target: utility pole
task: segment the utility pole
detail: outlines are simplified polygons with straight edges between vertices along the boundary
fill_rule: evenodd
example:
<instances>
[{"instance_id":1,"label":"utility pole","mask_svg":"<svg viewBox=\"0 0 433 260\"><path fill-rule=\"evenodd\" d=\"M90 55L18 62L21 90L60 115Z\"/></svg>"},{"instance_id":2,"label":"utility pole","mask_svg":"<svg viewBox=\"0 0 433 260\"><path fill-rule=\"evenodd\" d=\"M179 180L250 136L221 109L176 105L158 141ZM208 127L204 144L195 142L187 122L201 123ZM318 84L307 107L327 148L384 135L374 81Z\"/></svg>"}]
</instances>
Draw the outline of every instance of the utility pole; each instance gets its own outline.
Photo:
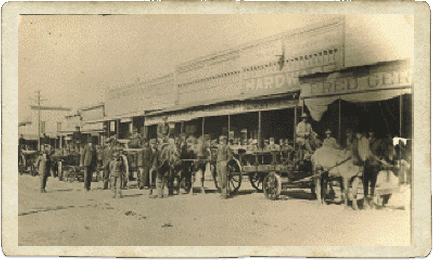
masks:
<instances>
[{"instance_id":1,"label":"utility pole","mask_svg":"<svg viewBox=\"0 0 433 260\"><path fill-rule=\"evenodd\" d=\"M41 90L37 90L39 91L36 91L37 95L37 100L33 100L33 101L37 101L38 113L38 145L38 149L40 152L41 148L41 144L40 140L41 132L41 125L40 127L41 119L41 102L46 101L41 99Z\"/></svg>"}]
</instances>

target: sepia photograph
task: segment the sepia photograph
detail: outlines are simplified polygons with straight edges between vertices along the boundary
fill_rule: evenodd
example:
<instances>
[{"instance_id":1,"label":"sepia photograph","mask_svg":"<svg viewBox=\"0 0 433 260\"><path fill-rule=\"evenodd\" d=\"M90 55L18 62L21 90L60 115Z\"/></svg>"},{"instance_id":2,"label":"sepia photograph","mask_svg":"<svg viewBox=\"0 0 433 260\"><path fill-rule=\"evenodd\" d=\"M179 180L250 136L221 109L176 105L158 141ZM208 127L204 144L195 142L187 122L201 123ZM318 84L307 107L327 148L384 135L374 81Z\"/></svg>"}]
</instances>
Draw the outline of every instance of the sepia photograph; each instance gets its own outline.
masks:
<instances>
[{"instance_id":1,"label":"sepia photograph","mask_svg":"<svg viewBox=\"0 0 433 260\"><path fill-rule=\"evenodd\" d=\"M21 13L17 21L17 130L16 137L17 171L11 173L17 180L17 244L24 248L43 246L166 247L250 246L407 247L414 245L414 118L415 18L413 13L353 14L249 14L60 14ZM128 256L114 252L111 256ZM2 99L2 107L9 101Z\"/></svg>"}]
</instances>

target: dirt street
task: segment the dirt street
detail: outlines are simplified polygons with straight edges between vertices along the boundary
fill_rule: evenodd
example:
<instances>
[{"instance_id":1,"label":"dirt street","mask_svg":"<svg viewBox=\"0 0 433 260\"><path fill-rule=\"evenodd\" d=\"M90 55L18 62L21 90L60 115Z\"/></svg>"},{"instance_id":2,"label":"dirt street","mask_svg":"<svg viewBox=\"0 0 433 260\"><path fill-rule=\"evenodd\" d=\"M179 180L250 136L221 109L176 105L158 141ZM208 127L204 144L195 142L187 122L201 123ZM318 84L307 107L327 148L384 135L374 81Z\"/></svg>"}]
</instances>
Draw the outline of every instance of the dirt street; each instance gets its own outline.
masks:
<instances>
[{"instance_id":1,"label":"dirt street","mask_svg":"<svg viewBox=\"0 0 433 260\"><path fill-rule=\"evenodd\" d=\"M92 184L92 191L83 193L83 183L66 183L50 177L48 181L46 194L39 193L39 177L24 175L19 177L19 245L58 246L229 246L245 246L249 245L264 246L268 245L281 246L312 246L316 245L331 246L401 246L410 244L410 211L407 207L409 190L393 195L387 207L376 210L357 210L345 209L343 205L317 205L308 190L294 189L284 193L281 199L274 201L267 200L263 194L256 192L248 182L244 182L240 190L233 198L222 200L211 182L206 182L207 194L194 195L184 194L161 199L149 199L149 190L140 190L133 188L124 191L124 199L113 199L111 191L102 189L102 182Z\"/></svg>"}]
</instances>

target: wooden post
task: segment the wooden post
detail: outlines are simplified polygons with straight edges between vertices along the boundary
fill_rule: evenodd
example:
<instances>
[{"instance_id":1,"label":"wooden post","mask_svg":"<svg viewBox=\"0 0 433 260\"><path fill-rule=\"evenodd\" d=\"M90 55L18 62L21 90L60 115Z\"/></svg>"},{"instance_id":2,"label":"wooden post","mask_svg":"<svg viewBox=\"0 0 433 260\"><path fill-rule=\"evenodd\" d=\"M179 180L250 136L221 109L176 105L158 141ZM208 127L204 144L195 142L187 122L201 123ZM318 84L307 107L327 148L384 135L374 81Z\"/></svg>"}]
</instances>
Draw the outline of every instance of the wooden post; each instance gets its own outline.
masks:
<instances>
[{"instance_id":1,"label":"wooden post","mask_svg":"<svg viewBox=\"0 0 433 260\"><path fill-rule=\"evenodd\" d=\"M205 129L205 117L203 117L202 120L202 137L204 141Z\"/></svg>"},{"instance_id":2,"label":"wooden post","mask_svg":"<svg viewBox=\"0 0 433 260\"><path fill-rule=\"evenodd\" d=\"M230 115L228 115L228 126L227 137L229 137L230 131L230 126L231 128L230 123Z\"/></svg>"},{"instance_id":3,"label":"wooden post","mask_svg":"<svg viewBox=\"0 0 433 260\"><path fill-rule=\"evenodd\" d=\"M119 139L119 130L120 120L116 120L116 139Z\"/></svg>"},{"instance_id":4,"label":"wooden post","mask_svg":"<svg viewBox=\"0 0 433 260\"><path fill-rule=\"evenodd\" d=\"M293 137L294 137L293 141L296 142L296 134L297 118L297 114L298 104L294 109L294 125L293 132L294 130Z\"/></svg>"},{"instance_id":5,"label":"wooden post","mask_svg":"<svg viewBox=\"0 0 433 260\"><path fill-rule=\"evenodd\" d=\"M262 139L261 135L262 130L261 127L262 129L261 115L261 111L258 111L258 145L261 149L262 147L261 143Z\"/></svg>"},{"instance_id":6,"label":"wooden post","mask_svg":"<svg viewBox=\"0 0 433 260\"><path fill-rule=\"evenodd\" d=\"M402 108L403 104L402 95L400 95L399 98L399 137L402 137Z\"/></svg>"},{"instance_id":7,"label":"wooden post","mask_svg":"<svg viewBox=\"0 0 433 260\"><path fill-rule=\"evenodd\" d=\"M338 126L338 142L341 143L341 99L339 99L339 116L338 121L339 125Z\"/></svg>"}]
</instances>

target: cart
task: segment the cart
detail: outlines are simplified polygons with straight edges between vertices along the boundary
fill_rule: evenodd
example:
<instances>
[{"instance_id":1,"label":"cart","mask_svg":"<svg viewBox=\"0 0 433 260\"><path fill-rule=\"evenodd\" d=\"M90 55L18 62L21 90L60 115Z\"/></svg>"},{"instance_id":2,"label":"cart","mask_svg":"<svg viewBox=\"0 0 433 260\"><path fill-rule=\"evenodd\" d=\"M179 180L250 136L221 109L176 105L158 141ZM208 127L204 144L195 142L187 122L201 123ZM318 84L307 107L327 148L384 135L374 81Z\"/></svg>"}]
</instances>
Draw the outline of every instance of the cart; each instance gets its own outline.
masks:
<instances>
[{"instance_id":1,"label":"cart","mask_svg":"<svg viewBox=\"0 0 433 260\"><path fill-rule=\"evenodd\" d=\"M246 153L240 156L240 160L236 159L228 163L229 169L229 174L228 179L232 193L238 190L241 184L242 175L247 175L252 186L258 191L263 191L266 197L273 200L278 198L282 190L292 187L296 187L311 188L313 195L314 193L314 185L312 181L312 165L310 160L304 159L290 161L283 157L281 151L269 151L265 152L258 152Z\"/></svg>"},{"instance_id":2,"label":"cart","mask_svg":"<svg viewBox=\"0 0 433 260\"><path fill-rule=\"evenodd\" d=\"M78 154L70 154L72 155L61 156L59 162L61 169L61 173L59 173L59 179L63 181L71 182L78 181L83 182L84 180L84 173L80 166L80 155Z\"/></svg>"},{"instance_id":3,"label":"cart","mask_svg":"<svg viewBox=\"0 0 433 260\"><path fill-rule=\"evenodd\" d=\"M38 151L34 150L22 150L19 154L19 172L20 174L27 173L31 174L33 176L37 175L37 173L34 164L36 162L38 155Z\"/></svg>"}]
</instances>

